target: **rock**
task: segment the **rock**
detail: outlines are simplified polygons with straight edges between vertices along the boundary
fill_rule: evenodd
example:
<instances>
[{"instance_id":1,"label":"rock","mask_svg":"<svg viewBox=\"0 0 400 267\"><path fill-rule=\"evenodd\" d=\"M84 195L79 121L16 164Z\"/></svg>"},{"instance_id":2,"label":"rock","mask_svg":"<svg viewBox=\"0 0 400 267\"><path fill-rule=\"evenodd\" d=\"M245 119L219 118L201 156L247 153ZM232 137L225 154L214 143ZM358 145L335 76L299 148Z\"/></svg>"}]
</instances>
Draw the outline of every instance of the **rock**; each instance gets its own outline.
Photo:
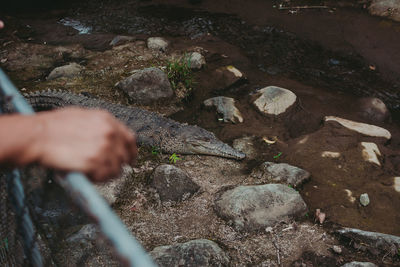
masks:
<instances>
[{"instance_id":1,"label":"rock","mask_svg":"<svg viewBox=\"0 0 400 267\"><path fill-rule=\"evenodd\" d=\"M393 186L395 190L396 191L400 193L400 177L394 177L394 184Z\"/></svg>"},{"instance_id":2,"label":"rock","mask_svg":"<svg viewBox=\"0 0 400 267\"><path fill-rule=\"evenodd\" d=\"M378 266L370 262L362 262L352 261L354 262L347 263L341 266L342 267L376 267Z\"/></svg>"},{"instance_id":3,"label":"rock","mask_svg":"<svg viewBox=\"0 0 400 267\"><path fill-rule=\"evenodd\" d=\"M78 242L79 243L85 243L89 241L94 241L98 236L99 230L95 224L89 224L85 225L76 233L67 238L66 241L70 243Z\"/></svg>"},{"instance_id":4,"label":"rock","mask_svg":"<svg viewBox=\"0 0 400 267\"><path fill-rule=\"evenodd\" d=\"M393 20L398 21L400 22L400 2L397 0L373 0L370 6L369 5L369 10L370 14L383 17L386 17Z\"/></svg>"},{"instance_id":5,"label":"rock","mask_svg":"<svg viewBox=\"0 0 400 267\"><path fill-rule=\"evenodd\" d=\"M161 70L157 68L151 67L136 72L127 78L117 83L116 86L126 93L131 101L142 104L149 104L155 101L172 97L173 93L170 83L166 74Z\"/></svg>"},{"instance_id":6,"label":"rock","mask_svg":"<svg viewBox=\"0 0 400 267\"><path fill-rule=\"evenodd\" d=\"M251 159L255 158L257 153L254 147L254 136L244 136L246 137L239 138L234 140L232 146L233 148L242 152L246 154L246 158Z\"/></svg>"},{"instance_id":7,"label":"rock","mask_svg":"<svg viewBox=\"0 0 400 267\"><path fill-rule=\"evenodd\" d=\"M218 215L232 224L238 230L243 230L252 231L262 229L266 227L273 226L279 222L288 220L305 214L307 208L305 203L298 192L288 186L280 184L266 184L268 185L245 186L239 186L233 189L218 194L215 201L215 209Z\"/></svg>"},{"instance_id":8,"label":"rock","mask_svg":"<svg viewBox=\"0 0 400 267\"><path fill-rule=\"evenodd\" d=\"M58 67L52 70L50 74L48 75L47 80L51 80L59 78L73 78L79 75L80 73L84 68L80 65L76 63L70 63L70 64Z\"/></svg>"},{"instance_id":9,"label":"rock","mask_svg":"<svg viewBox=\"0 0 400 267\"><path fill-rule=\"evenodd\" d=\"M380 123L387 121L390 117L390 113L383 101L377 98L367 97L369 98L362 98L358 101L357 106L359 111L358 112L361 117L370 122L375 123L373 122Z\"/></svg>"},{"instance_id":10,"label":"rock","mask_svg":"<svg viewBox=\"0 0 400 267\"><path fill-rule=\"evenodd\" d=\"M285 112L289 108L295 104L297 98L295 94L289 90L282 88L274 86L268 86L257 91L258 97L253 103L261 113L268 115L279 115Z\"/></svg>"},{"instance_id":11,"label":"rock","mask_svg":"<svg viewBox=\"0 0 400 267\"><path fill-rule=\"evenodd\" d=\"M152 186L156 189L162 201L179 201L197 192L200 187L189 178L185 172L178 168L172 165L163 164L159 166L154 170Z\"/></svg>"},{"instance_id":12,"label":"rock","mask_svg":"<svg viewBox=\"0 0 400 267\"><path fill-rule=\"evenodd\" d=\"M341 156L340 152L324 151L321 153L321 157L328 158L339 158Z\"/></svg>"},{"instance_id":13,"label":"rock","mask_svg":"<svg viewBox=\"0 0 400 267\"><path fill-rule=\"evenodd\" d=\"M194 266L198 267L215 266L229 266L229 258L225 253L215 242L204 239L197 239L199 240L194 240L184 243L179 243L175 245L156 247L154 250L150 252L150 256L154 259L158 266L162 267L179 266Z\"/></svg>"},{"instance_id":14,"label":"rock","mask_svg":"<svg viewBox=\"0 0 400 267\"><path fill-rule=\"evenodd\" d=\"M353 203L357 200L356 199L353 195L352 191L348 189L344 189L345 193L346 192L348 199L351 203Z\"/></svg>"},{"instance_id":15,"label":"rock","mask_svg":"<svg viewBox=\"0 0 400 267\"><path fill-rule=\"evenodd\" d=\"M332 248L333 251L337 254L341 254L342 252L342 248L340 246L334 245Z\"/></svg>"},{"instance_id":16,"label":"rock","mask_svg":"<svg viewBox=\"0 0 400 267\"><path fill-rule=\"evenodd\" d=\"M149 49L158 50L156 51L166 52L167 48L169 44L167 40L161 37L151 37L147 39L147 46Z\"/></svg>"},{"instance_id":17,"label":"rock","mask_svg":"<svg viewBox=\"0 0 400 267\"><path fill-rule=\"evenodd\" d=\"M197 70L202 68L206 63L204 56L197 52L193 52L190 56L189 58L190 66L191 69L195 69Z\"/></svg>"},{"instance_id":18,"label":"rock","mask_svg":"<svg viewBox=\"0 0 400 267\"><path fill-rule=\"evenodd\" d=\"M234 85L243 79L244 79L244 75L238 69L233 66L225 66L219 68L214 71L212 79L216 81L216 86L221 89L226 89Z\"/></svg>"},{"instance_id":19,"label":"rock","mask_svg":"<svg viewBox=\"0 0 400 267\"><path fill-rule=\"evenodd\" d=\"M344 228L336 231L343 239L348 241L349 243L357 245L357 249L363 249L367 250L375 255L377 253L381 255L396 257L399 249L400 249L400 237L381 233L364 231L358 229L348 228Z\"/></svg>"},{"instance_id":20,"label":"rock","mask_svg":"<svg viewBox=\"0 0 400 267\"><path fill-rule=\"evenodd\" d=\"M111 180L105 183L102 183L94 184L94 186L99 193L105 198L110 205L114 204L116 201L126 181L132 176L133 172L134 172L132 167L128 166L124 166L123 169L121 176L117 178Z\"/></svg>"},{"instance_id":21,"label":"rock","mask_svg":"<svg viewBox=\"0 0 400 267\"><path fill-rule=\"evenodd\" d=\"M131 36L127 36L119 35L115 37L114 37L110 43L109 45L112 46L116 46L124 44L128 42L130 42L136 40L136 38Z\"/></svg>"},{"instance_id":22,"label":"rock","mask_svg":"<svg viewBox=\"0 0 400 267\"><path fill-rule=\"evenodd\" d=\"M391 135L389 131L383 128L373 125L357 122L337 117L333 116L326 116L324 119L325 122L332 121L334 121L340 124L346 128L367 136L378 137L382 137L387 139L391 139Z\"/></svg>"},{"instance_id":23,"label":"rock","mask_svg":"<svg viewBox=\"0 0 400 267\"><path fill-rule=\"evenodd\" d=\"M226 122L230 121L234 123L238 122L242 123L243 122L243 118L240 112L235 106L235 100L232 98L220 96L208 99L203 102L206 107L209 107L213 106L217 108L218 113L223 115L223 121Z\"/></svg>"},{"instance_id":24,"label":"rock","mask_svg":"<svg viewBox=\"0 0 400 267\"><path fill-rule=\"evenodd\" d=\"M378 156L381 156L381 153L378 147L375 143L367 142L361 142L361 146L363 147L362 152L362 156L364 160L375 164L379 166L381 166L380 162L379 161Z\"/></svg>"},{"instance_id":25,"label":"rock","mask_svg":"<svg viewBox=\"0 0 400 267\"><path fill-rule=\"evenodd\" d=\"M310 173L304 170L294 166L288 165L290 164L282 163L264 162L256 169L252 172L251 176L255 178L262 179L272 183L281 183L289 185L296 187L304 182L310 178Z\"/></svg>"},{"instance_id":26,"label":"rock","mask_svg":"<svg viewBox=\"0 0 400 267\"><path fill-rule=\"evenodd\" d=\"M363 206L367 206L370 202L369 197L367 193L364 193L360 195L360 204Z\"/></svg>"}]
</instances>

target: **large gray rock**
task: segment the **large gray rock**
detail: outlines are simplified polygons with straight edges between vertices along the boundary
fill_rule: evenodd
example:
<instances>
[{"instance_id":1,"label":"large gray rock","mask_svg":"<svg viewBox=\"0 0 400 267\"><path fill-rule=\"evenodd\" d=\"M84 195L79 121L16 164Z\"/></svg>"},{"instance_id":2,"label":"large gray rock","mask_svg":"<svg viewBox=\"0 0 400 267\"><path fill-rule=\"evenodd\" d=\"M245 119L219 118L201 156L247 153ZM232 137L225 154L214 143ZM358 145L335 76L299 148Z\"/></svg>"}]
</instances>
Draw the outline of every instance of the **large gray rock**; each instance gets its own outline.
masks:
<instances>
[{"instance_id":1,"label":"large gray rock","mask_svg":"<svg viewBox=\"0 0 400 267\"><path fill-rule=\"evenodd\" d=\"M290 185L296 187L304 182L309 179L310 173L300 168L284 163L263 162L258 168L253 171L251 175L255 178L260 179L267 182L282 183Z\"/></svg>"},{"instance_id":2,"label":"large gray rock","mask_svg":"<svg viewBox=\"0 0 400 267\"><path fill-rule=\"evenodd\" d=\"M257 91L258 97L253 103L260 112L267 115L279 115L285 112L296 103L297 96L294 93L287 89L274 86L268 86Z\"/></svg>"},{"instance_id":3,"label":"large gray rock","mask_svg":"<svg viewBox=\"0 0 400 267\"><path fill-rule=\"evenodd\" d=\"M150 254L156 263L161 267L173 267L194 266L198 267L219 266L228 266L229 262L229 258L225 253L215 242L204 239L200 239L169 246L156 247Z\"/></svg>"},{"instance_id":4,"label":"large gray rock","mask_svg":"<svg viewBox=\"0 0 400 267\"><path fill-rule=\"evenodd\" d=\"M150 49L156 50L164 52L166 51L169 44L167 40L161 37L151 37L147 39L147 47Z\"/></svg>"},{"instance_id":5,"label":"large gray rock","mask_svg":"<svg viewBox=\"0 0 400 267\"><path fill-rule=\"evenodd\" d=\"M72 78L78 76L84 68L80 65L76 63L70 63L70 64L58 67L52 70L50 74L48 75L47 80L51 80L59 78Z\"/></svg>"},{"instance_id":6,"label":"large gray rock","mask_svg":"<svg viewBox=\"0 0 400 267\"><path fill-rule=\"evenodd\" d=\"M266 184L268 185L246 186L239 186L233 189L221 193L216 197L215 204L215 209L218 215L226 220L230 223L238 230L245 230L250 231L257 230L274 225L279 222L288 220L305 214L307 208L305 203L297 191L285 185L279 184Z\"/></svg>"},{"instance_id":7,"label":"large gray rock","mask_svg":"<svg viewBox=\"0 0 400 267\"><path fill-rule=\"evenodd\" d=\"M173 93L170 83L166 74L161 70L157 68L151 67L138 71L132 75L125 79L117 83L116 86L126 93L131 101L142 104L148 104L154 101L172 97Z\"/></svg>"},{"instance_id":8,"label":"large gray rock","mask_svg":"<svg viewBox=\"0 0 400 267\"><path fill-rule=\"evenodd\" d=\"M354 262L347 263L341 266L342 267L376 267L378 266L373 263L369 262L362 262L352 261Z\"/></svg>"},{"instance_id":9,"label":"large gray rock","mask_svg":"<svg viewBox=\"0 0 400 267\"><path fill-rule=\"evenodd\" d=\"M154 170L153 177L152 185L157 191L162 201L180 201L198 191L199 186L190 179L185 172L175 166L171 165L164 164L159 166Z\"/></svg>"},{"instance_id":10,"label":"large gray rock","mask_svg":"<svg viewBox=\"0 0 400 267\"><path fill-rule=\"evenodd\" d=\"M226 122L230 121L234 123L239 122L243 122L243 118L240 112L235 106L235 100L232 98L221 96L217 97L215 97L208 99L203 102L206 107L212 107L212 106L216 107L218 113L223 115L223 121Z\"/></svg>"},{"instance_id":11,"label":"large gray rock","mask_svg":"<svg viewBox=\"0 0 400 267\"><path fill-rule=\"evenodd\" d=\"M400 237L381 233L365 231L358 229L349 228L345 228L337 231L337 233L351 244L356 248L364 251L366 250L375 255L379 254L389 256L396 257L398 252L400 249Z\"/></svg>"},{"instance_id":12,"label":"large gray rock","mask_svg":"<svg viewBox=\"0 0 400 267\"><path fill-rule=\"evenodd\" d=\"M400 1L396 0L373 0L369 8L369 10L370 14L383 17L387 17L388 18L396 21L400 21Z\"/></svg>"}]
</instances>

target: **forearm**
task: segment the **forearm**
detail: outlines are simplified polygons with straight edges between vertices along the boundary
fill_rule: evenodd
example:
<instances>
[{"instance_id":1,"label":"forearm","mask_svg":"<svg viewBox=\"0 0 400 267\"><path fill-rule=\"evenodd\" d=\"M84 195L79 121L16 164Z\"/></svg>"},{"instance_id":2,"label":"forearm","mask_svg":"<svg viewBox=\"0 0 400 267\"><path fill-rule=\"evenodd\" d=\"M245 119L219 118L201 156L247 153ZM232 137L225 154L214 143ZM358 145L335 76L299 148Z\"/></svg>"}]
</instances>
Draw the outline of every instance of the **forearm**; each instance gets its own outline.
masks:
<instances>
[{"instance_id":1,"label":"forearm","mask_svg":"<svg viewBox=\"0 0 400 267\"><path fill-rule=\"evenodd\" d=\"M0 118L0 165L5 166L5 165L14 166L21 166L35 162L38 158L37 151L33 148L42 132L43 124L36 114L31 116L23 115L2 115Z\"/></svg>"}]
</instances>

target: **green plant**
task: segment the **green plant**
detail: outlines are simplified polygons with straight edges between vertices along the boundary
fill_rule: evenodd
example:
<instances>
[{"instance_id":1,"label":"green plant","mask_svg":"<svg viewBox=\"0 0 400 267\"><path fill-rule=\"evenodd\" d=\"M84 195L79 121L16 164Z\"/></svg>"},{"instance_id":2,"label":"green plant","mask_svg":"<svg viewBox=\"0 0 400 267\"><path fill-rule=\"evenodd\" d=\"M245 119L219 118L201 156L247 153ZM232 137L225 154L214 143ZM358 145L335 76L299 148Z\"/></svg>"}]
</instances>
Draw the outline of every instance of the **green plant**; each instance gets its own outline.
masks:
<instances>
[{"instance_id":1,"label":"green plant","mask_svg":"<svg viewBox=\"0 0 400 267\"><path fill-rule=\"evenodd\" d=\"M184 55L181 59L174 60L167 63L166 70L167 75L173 90L175 91L179 90L182 84L186 88L185 97L189 95L190 92L193 88L194 81L193 80L193 73L191 67L190 57L188 55Z\"/></svg>"},{"instance_id":2,"label":"green plant","mask_svg":"<svg viewBox=\"0 0 400 267\"><path fill-rule=\"evenodd\" d=\"M160 153L158 147L154 146L152 148L151 154L152 152L152 155L158 155Z\"/></svg>"},{"instance_id":3,"label":"green plant","mask_svg":"<svg viewBox=\"0 0 400 267\"><path fill-rule=\"evenodd\" d=\"M280 152L276 155L272 157L275 159L278 159L282 154L282 152Z\"/></svg>"},{"instance_id":4,"label":"green plant","mask_svg":"<svg viewBox=\"0 0 400 267\"><path fill-rule=\"evenodd\" d=\"M169 160L171 164L175 164L178 160L181 160L181 158L177 157L179 156L175 154L177 153L173 153L169 158Z\"/></svg>"}]
</instances>

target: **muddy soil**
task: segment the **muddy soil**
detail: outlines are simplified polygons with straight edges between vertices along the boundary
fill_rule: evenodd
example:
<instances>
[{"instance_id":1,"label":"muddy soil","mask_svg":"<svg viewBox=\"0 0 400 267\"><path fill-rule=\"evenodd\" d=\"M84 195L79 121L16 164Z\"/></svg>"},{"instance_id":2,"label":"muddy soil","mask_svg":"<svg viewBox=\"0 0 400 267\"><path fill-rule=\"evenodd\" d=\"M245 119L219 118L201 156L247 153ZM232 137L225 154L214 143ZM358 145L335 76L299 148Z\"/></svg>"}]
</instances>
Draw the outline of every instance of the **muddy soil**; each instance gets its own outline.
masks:
<instances>
[{"instance_id":1,"label":"muddy soil","mask_svg":"<svg viewBox=\"0 0 400 267\"><path fill-rule=\"evenodd\" d=\"M194 176L197 183L207 189L187 202L170 207L150 204L144 210L132 215L130 208L138 196L127 195L115 206L132 230L148 249L161 245L202 237L220 241L237 261L246 264L263 262L259 249L271 250L272 244L257 248L265 234L244 236L225 226L211 209L212 195L223 186L250 183L247 179L253 168L266 161L284 162L303 168L312 174L311 180L298 188L311 213L319 208L327 214L326 232L338 225L400 236L400 193L394 190L394 177L400 176L400 49L400 24L368 15L363 5L368 1L310 1L315 5L327 4L327 9L279 10L280 1L255 0L245 4L240 0L220 1L203 1L195 6L184 0L157 1L88 1L59 9L0 13L8 26L1 34L1 58L9 58L1 64L19 87L29 91L48 88L58 88L87 93L121 103L129 104L124 95L112 88L115 82L129 75L132 69L164 64L172 53L181 54L201 48L206 58L207 66L194 74L195 88L192 96L182 103L174 103L168 107L158 104L147 108L169 115L176 120L201 126L213 132L222 140L230 144L236 139L245 136L254 137L257 154L255 158L232 163L211 158L183 157L185 161L195 164L177 164ZM372 96L382 99L391 110L392 119L373 123L391 131L392 139L388 141L362 136L335 124L323 124L323 116L337 116L356 121L372 123L360 115L359 97ZM296 107L280 117L268 117L259 113L251 103L256 90L270 85L281 86L294 92L299 99ZM319 239L311 240L303 250L294 250L300 243L287 244L286 264L294 261L313 262L314 266L333 266L339 262L326 252L334 240L318 248ZM222 123L215 111L202 107L203 100L220 95L233 97L245 121L240 124ZM88 71L83 77L70 81L44 81L52 68L73 60L85 65ZM41 64L31 70L22 64L17 67L9 60L14 59L24 63L20 55L44 54L44 47L71 46L74 53L45 57ZM223 88L214 77L215 68L232 65L244 73L246 80ZM147 51L143 42L149 36L163 36L171 42L168 55L153 55ZM382 166L375 166L363 160L360 142L375 142L382 154L379 158ZM135 43L112 50L108 43L118 34L135 36ZM62 19L78 21L90 29L90 34L80 34L72 28L62 24ZM320 228L315 228L313 218L305 218L304 235L317 232L320 239L323 235ZM359 205L358 197L367 191L371 202L366 208ZM341 152L341 156L335 159L320 157L323 151ZM280 141L270 146L263 141L263 137L276 137ZM345 259L368 259L366 255L345 254ZM137 190L143 193L146 182L140 181ZM304 5L304 1L290 1L282 4ZM300 235L284 237L300 241ZM243 244L243 252L236 251ZM372 261L381 262L372 257Z\"/></svg>"}]
</instances>

